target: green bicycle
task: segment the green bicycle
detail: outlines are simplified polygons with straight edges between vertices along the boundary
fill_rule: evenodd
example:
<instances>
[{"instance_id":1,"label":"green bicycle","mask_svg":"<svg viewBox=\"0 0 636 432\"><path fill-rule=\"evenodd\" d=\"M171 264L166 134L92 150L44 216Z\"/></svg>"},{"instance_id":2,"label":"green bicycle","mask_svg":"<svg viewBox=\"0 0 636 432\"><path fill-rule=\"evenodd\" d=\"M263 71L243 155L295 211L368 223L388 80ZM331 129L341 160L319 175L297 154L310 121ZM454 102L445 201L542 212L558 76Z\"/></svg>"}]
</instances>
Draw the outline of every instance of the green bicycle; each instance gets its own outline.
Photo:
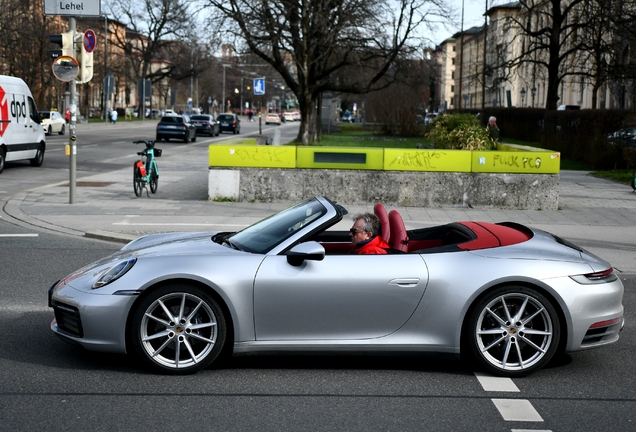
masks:
<instances>
[{"instance_id":1,"label":"green bicycle","mask_svg":"<svg viewBox=\"0 0 636 432\"><path fill-rule=\"evenodd\" d=\"M150 190L153 194L157 193L159 173L157 164L155 158L160 157L162 153L161 149L155 148L155 141L146 141L140 140L132 143L136 144L145 144L145 149L141 152L136 153L146 160L137 160L133 166L133 184L135 195L139 198L142 194L142 189L146 189L147 197L149 194L146 185L149 185Z\"/></svg>"}]
</instances>

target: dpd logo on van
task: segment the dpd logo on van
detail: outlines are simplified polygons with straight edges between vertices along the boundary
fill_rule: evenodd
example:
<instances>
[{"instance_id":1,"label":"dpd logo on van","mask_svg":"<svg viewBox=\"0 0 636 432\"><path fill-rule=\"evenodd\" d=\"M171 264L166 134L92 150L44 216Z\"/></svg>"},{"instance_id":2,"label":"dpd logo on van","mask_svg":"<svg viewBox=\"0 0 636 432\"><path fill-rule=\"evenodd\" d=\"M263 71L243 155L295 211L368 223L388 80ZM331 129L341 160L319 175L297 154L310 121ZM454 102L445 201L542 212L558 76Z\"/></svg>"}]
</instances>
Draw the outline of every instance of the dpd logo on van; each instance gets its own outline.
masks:
<instances>
[{"instance_id":1,"label":"dpd logo on van","mask_svg":"<svg viewBox=\"0 0 636 432\"><path fill-rule=\"evenodd\" d=\"M9 105L6 99L6 94L3 88L0 85L0 137L2 137L7 129L9 125L10 121L9 114Z\"/></svg>"}]
</instances>

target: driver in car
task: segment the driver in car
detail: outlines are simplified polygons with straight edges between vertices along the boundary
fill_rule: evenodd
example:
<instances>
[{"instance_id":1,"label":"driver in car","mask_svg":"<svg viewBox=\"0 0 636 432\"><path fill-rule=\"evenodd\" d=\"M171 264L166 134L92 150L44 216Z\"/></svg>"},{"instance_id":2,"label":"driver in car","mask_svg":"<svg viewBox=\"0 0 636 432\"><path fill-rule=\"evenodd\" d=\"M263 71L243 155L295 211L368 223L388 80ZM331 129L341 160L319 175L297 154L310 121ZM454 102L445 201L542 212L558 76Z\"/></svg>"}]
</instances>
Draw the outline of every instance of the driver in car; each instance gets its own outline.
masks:
<instances>
[{"instance_id":1,"label":"driver in car","mask_svg":"<svg viewBox=\"0 0 636 432\"><path fill-rule=\"evenodd\" d=\"M371 213L365 213L354 216L353 220L355 221L353 226L350 230L350 235L354 246L351 252L353 254L387 254L390 247L380 234L381 224L377 216Z\"/></svg>"}]
</instances>

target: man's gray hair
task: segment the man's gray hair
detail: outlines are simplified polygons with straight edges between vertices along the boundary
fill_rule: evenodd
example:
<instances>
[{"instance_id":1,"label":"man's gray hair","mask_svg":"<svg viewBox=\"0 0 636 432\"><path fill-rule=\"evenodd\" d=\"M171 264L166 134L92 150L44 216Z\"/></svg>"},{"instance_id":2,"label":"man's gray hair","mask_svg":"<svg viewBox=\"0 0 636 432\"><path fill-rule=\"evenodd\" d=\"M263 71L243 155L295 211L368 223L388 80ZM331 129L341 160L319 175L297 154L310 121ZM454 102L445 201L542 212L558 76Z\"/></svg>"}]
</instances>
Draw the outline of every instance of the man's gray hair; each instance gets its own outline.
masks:
<instances>
[{"instance_id":1,"label":"man's gray hair","mask_svg":"<svg viewBox=\"0 0 636 432\"><path fill-rule=\"evenodd\" d=\"M494 116L490 116L489 118L489 122L494 121L496 121L496 117Z\"/></svg>"},{"instance_id":2,"label":"man's gray hair","mask_svg":"<svg viewBox=\"0 0 636 432\"><path fill-rule=\"evenodd\" d=\"M358 221L359 219L363 219L364 221L362 228L365 232L370 232L374 236L379 235L381 228L381 224L378 218L375 214L371 213L366 213L362 214L358 214L353 217L354 223Z\"/></svg>"}]
</instances>

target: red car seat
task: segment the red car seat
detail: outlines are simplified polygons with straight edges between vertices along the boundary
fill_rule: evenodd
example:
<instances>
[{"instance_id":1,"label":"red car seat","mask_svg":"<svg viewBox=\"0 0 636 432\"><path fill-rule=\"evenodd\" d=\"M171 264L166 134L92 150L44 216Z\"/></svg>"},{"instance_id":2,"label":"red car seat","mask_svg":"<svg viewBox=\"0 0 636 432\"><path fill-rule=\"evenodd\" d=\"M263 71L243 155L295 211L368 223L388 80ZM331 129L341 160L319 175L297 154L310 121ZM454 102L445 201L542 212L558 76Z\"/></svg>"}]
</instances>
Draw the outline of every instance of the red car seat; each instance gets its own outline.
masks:
<instances>
[{"instance_id":1,"label":"red car seat","mask_svg":"<svg viewBox=\"0 0 636 432\"><path fill-rule=\"evenodd\" d=\"M388 242L391 248L404 252L408 252L408 241L409 241L406 229L402 218L396 210L391 210L388 215L391 233L391 240L392 241Z\"/></svg>"},{"instance_id":2,"label":"red car seat","mask_svg":"<svg viewBox=\"0 0 636 432\"><path fill-rule=\"evenodd\" d=\"M381 225L381 235L384 240L389 243L391 236L391 231L390 227L389 218L385 207L380 203L376 203L374 206L374 213L380 221Z\"/></svg>"}]
</instances>

